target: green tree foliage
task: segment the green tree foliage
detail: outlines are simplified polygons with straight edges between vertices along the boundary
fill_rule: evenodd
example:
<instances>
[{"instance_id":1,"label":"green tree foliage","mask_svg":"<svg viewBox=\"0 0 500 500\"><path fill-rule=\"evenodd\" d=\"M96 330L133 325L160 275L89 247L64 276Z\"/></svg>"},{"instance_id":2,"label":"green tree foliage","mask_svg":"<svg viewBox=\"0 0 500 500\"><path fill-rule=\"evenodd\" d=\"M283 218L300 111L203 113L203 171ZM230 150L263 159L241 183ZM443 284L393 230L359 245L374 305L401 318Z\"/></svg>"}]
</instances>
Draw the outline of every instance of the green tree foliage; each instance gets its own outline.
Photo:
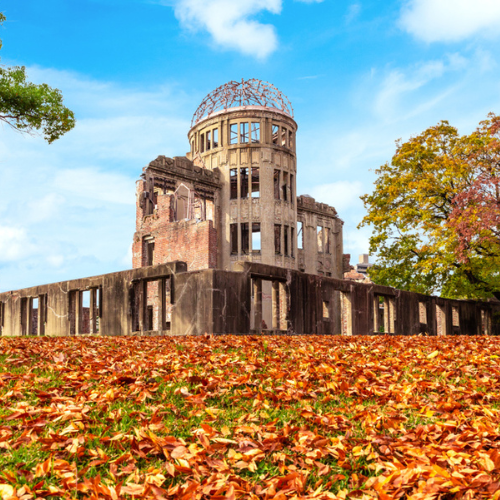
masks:
<instances>
[{"instance_id":1,"label":"green tree foliage","mask_svg":"<svg viewBox=\"0 0 500 500\"><path fill-rule=\"evenodd\" d=\"M474 133L460 137L457 130L444 121L404 143L398 142L396 152L391 161L378 169L374 193L362 197L368 213L359 226L369 225L374 229L370 241L370 252L378 255L377 264L370 269L370 277L376 283L422 293L438 293L449 298L485 298L493 296L500 298L500 242L499 238L500 200L496 179L500 174L500 144L499 137L500 117L490 114Z\"/></svg>"},{"instance_id":2,"label":"green tree foliage","mask_svg":"<svg viewBox=\"0 0 500 500\"><path fill-rule=\"evenodd\" d=\"M61 93L58 89L54 89L45 84L34 84L26 80L25 67L8 67L0 66L0 121L5 123L19 131L29 133L40 132L48 143L51 143L73 128L75 121L73 112L63 105L63 98ZM5 16L0 12L0 24L5 20ZM0 40L0 49L2 44Z\"/></svg>"}]
</instances>

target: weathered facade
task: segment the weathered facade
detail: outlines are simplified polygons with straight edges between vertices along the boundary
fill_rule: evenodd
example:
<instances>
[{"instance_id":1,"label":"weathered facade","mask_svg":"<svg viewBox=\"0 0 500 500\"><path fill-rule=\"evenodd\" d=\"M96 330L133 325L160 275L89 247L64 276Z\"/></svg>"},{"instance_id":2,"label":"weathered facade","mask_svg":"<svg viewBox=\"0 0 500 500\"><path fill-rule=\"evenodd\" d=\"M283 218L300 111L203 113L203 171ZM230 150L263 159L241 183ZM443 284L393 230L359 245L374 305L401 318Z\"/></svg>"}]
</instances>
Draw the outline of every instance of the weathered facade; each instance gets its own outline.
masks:
<instances>
[{"instance_id":1,"label":"weathered facade","mask_svg":"<svg viewBox=\"0 0 500 500\"><path fill-rule=\"evenodd\" d=\"M136 231L133 238L133 270L0 293L0 335L80 335L84 334L127 335L246 334L250 333L368 335L383 333L409 335L500 334L500 303L448 300L342 279L346 266L342 245L342 221L333 207L317 202L309 196L296 194L297 157L296 146L297 127L290 102L274 86L255 80L228 83L207 96L195 113L188 137L191 148L186 156L170 158L161 155L145 167L137 186Z\"/></svg>"},{"instance_id":2,"label":"weathered facade","mask_svg":"<svg viewBox=\"0 0 500 500\"><path fill-rule=\"evenodd\" d=\"M333 207L316 202L312 197L296 195L297 158L296 153L297 125L293 118L293 111L286 97L269 84L255 80L240 83L232 82L217 89L206 98L196 112L188 136L191 149L185 157L167 158L160 156L144 168L141 180L137 184L137 217L133 248L133 268L179 260L186 261L189 270L208 269L232 270L236 262L245 261L265 264L338 278L342 277L342 223Z\"/></svg>"}]
</instances>

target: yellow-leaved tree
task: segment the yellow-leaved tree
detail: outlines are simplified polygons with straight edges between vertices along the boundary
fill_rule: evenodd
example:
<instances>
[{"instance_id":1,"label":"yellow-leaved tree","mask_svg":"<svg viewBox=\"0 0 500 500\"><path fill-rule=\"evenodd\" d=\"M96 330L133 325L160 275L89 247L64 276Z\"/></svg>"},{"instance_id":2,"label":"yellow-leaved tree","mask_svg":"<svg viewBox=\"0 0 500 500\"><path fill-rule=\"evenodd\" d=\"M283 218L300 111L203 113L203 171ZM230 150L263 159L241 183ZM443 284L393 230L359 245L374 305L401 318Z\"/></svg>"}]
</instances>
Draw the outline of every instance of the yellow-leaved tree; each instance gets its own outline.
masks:
<instances>
[{"instance_id":1,"label":"yellow-leaved tree","mask_svg":"<svg viewBox=\"0 0 500 500\"><path fill-rule=\"evenodd\" d=\"M396 152L391 161L378 169L374 192L361 197L368 212L359 226L371 226L373 231L370 241L370 252L377 255L377 264L370 269L370 277L376 283L427 294L438 293L449 298L477 298L500 297L500 187L497 181L500 177L500 117L491 113L471 135L460 136L455 128L443 121L404 143L398 142Z\"/></svg>"}]
</instances>

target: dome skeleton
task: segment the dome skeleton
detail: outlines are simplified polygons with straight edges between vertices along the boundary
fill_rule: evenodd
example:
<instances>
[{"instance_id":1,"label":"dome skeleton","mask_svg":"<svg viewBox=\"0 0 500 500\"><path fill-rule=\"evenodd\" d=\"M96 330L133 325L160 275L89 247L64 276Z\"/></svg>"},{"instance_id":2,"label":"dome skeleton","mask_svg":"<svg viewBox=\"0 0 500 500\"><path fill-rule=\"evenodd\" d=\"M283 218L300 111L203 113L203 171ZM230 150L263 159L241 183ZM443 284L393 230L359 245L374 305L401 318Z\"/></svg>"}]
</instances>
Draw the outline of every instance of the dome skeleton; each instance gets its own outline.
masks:
<instances>
[{"instance_id":1,"label":"dome skeleton","mask_svg":"<svg viewBox=\"0 0 500 500\"><path fill-rule=\"evenodd\" d=\"M227 83L219 87L206 96L194 114L191 123L191 128L203 119L209 117L214 113L236 107L259 106L276 109L288 115L293 118L293 108L288 98L272 84L256 79L252 79L246 80L242 79L241 82L233 81Z\"/></svg>"}]
</instances>

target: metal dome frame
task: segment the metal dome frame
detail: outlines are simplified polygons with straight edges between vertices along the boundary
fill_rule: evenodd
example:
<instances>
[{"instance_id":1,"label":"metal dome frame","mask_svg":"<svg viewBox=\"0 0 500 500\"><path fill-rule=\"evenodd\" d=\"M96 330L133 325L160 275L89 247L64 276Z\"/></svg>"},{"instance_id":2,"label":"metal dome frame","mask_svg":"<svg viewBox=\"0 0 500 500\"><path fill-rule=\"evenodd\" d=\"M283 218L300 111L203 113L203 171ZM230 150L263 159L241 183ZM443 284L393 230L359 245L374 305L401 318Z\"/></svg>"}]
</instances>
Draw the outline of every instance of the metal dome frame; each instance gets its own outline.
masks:
<instances>
[{"instance_id":1,"label":"metal dome frame","mask_svg":"<svg viewBox=\"0 0 500 500\"><path fill-rule=\"evenodd\" d=\"M258 106L277 109L293 118L293 108L288 98L273 85L268 82L256 79L252 79L246 80L242 79L241 82L231 81L219 87L206 96L201 103L194 114L191 123L191 128L206 118L210 117L213 113L237 107Z\"/></svg>"}]
</instances>

